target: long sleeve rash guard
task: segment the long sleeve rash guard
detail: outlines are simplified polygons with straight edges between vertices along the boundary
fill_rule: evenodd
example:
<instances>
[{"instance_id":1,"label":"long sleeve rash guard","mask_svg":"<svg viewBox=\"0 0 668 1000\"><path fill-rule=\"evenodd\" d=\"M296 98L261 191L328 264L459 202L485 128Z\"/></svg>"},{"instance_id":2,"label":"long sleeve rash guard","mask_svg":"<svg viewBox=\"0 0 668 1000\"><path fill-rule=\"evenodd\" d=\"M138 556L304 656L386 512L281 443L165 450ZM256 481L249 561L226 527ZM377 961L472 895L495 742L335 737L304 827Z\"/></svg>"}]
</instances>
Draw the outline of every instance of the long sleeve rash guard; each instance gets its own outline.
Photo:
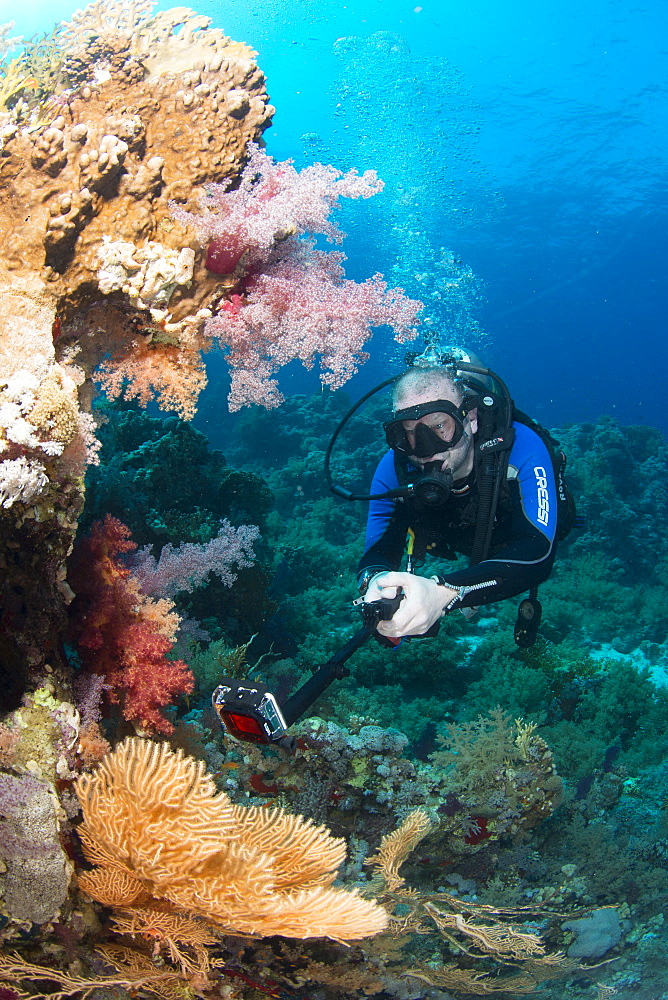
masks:
<instances>
[{"instance_id":1,"label":"long sleeve rash guard","mask_svg":"<svg viewBox=\"0 0 668 1000\"><path fill-rule=\"evenodd\" d=\"M497 511L488 558L484 562L441 575L440 582L474 590L463 592L456 606L463 607L491 603L517 595L544 581L549 576L555 556L555 536L557 524L557 499L554 470L548 449L538 435L526 425L514 422L515 440L509 456L506 497L503 506ZM478 494L473 476L468 494L463 497L452 494L444 506L421 512L418 517L409 500L370 500L365 550L357 570L399 570L405 548L407 532L417 521L456 553L471 553L475 524L460 516ZM371 494L381 493L399 486L394 453L389 451L379 463L372 483Z\"/></svg>"}]
</instances>

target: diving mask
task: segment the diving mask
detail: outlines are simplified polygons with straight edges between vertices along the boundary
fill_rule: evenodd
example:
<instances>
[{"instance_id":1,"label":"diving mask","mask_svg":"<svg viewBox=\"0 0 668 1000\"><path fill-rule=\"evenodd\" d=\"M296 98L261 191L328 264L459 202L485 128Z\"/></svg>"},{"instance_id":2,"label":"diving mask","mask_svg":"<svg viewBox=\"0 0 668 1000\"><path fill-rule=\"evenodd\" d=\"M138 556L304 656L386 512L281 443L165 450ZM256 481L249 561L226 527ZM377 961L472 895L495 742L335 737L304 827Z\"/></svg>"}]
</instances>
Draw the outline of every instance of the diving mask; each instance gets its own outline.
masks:
<instances>
[{"instance_id":1,"label":"diving mask","mask_svg":"<svg viewBox=\"0 0 668 1000\"><path fill-rule=\"evenodd\" d=\"M475 408L478 400L468 395L460 405L441 399L423 403L396 411L392 419L383 424L386 440L390 448L405 455L420 458L427 458L450 450L456 446L463 436L465 419L469 412ZM404 423L417 421L414 427L407 429ZM433 417L428 424L420 421L427 416Z\"/></svg>"}]
</instances>

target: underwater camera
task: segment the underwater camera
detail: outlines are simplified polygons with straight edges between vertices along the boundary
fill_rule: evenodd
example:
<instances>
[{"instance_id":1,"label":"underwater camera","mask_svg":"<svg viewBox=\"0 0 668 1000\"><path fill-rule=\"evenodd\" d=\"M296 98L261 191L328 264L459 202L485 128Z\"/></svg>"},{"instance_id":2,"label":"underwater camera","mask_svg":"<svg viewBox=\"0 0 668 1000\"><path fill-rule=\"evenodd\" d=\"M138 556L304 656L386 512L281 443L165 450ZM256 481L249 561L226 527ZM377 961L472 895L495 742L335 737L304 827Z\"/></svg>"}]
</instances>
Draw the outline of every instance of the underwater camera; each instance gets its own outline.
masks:
<instances>
[{"instance_id":1,"label":"underwater camera","mask_svg":"<svg viewBox=\"0 0 668 1000\"><path fill-rule=\"evenodd\" d=\"M281 706L264 683L224 676L212 694L212 704L225 730L236 739L261 745L275 744L289 750L294 750L295 740L287 734L288 728L304 714L333 681L349 675L350 671L345 665L350 656L372 636L383 642L384 638L377 633L376 626L381 621L388 621L394 616L404 595L400 588L395 596L357 605L363 616L363 626ZM387 640L387 644L394 645L393 640Z\"/></svg>"}]
</instances>

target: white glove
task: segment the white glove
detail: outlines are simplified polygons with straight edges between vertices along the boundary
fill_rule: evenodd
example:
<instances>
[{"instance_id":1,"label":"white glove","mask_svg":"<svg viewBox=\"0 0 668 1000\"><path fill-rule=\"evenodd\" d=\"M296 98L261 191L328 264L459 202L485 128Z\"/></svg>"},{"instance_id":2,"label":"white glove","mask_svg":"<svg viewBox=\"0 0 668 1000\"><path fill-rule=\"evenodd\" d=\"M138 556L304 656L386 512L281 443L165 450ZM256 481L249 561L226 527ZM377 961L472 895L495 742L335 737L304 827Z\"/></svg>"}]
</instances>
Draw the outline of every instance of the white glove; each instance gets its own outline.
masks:
<instances>
[{"instance_id":1,"label":"white glove","mask_svg":"<svg viewBox=\"0 0 668 1000\"><path fill-rule=\"evenodd\" d=\"M441 617L446 606L457 596L457 592L430 579L405 572L384 572L372 577L363 600L367 603L383 598L394 598L399 588L403 589L404 597L396 613L390 621L382 621L377 624L377 632L391 638L424 634Z\"/></svg>"}]
</instances>

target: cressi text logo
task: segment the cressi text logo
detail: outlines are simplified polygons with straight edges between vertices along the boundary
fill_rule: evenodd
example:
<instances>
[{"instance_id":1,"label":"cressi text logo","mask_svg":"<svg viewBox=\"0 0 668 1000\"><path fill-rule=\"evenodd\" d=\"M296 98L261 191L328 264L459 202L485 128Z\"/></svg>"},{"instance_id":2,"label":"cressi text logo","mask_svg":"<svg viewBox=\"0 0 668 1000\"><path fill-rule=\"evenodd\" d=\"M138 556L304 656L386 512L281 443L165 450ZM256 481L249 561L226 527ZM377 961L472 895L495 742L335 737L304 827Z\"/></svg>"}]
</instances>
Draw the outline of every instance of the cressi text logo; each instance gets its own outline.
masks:
<instances>
[{"instance_id":1,"label":"cressi text logo","mask_svg":"<svg viewBox=\"0 0 668 1000\"><path fill-rule=\"evenodd\" d=\"M549 520L549 495L547 487L547 475L544 467L538 466L533 468L537 484L537 496L538 504L537 519L541 523L547 527Z\"/></svg>"}]
</instances>

